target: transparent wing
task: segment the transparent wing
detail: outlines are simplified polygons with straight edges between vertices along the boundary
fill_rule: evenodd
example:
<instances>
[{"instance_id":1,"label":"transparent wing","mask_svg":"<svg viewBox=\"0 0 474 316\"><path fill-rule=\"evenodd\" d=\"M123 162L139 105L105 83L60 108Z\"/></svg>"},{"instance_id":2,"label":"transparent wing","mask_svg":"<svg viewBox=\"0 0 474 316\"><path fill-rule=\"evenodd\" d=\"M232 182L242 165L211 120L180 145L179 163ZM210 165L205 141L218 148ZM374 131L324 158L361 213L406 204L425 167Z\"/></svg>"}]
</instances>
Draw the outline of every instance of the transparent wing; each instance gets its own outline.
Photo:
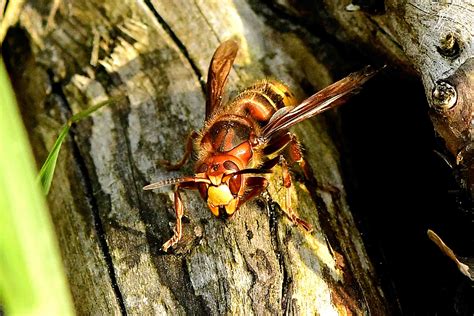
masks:
<instances>
[{"instance_id":1,"label":"transparent wing","mask_svg":"<svg viewBox=\"0 0 474 316\"><path fill-rule=\"evenodd\" d=\"M216 50L212 58L208 72L207 87L206 114L206 119L208 119L215 110L221 106L224 89L229 74L238 51L238 44L233 40L227 40L221 44Z\"/></svg>"},{"instance_id":2,"label":"transparent wing","mask_svg":"<svg viewBox=\"0 0 474 316\"><path fill-rule=\"evenodd\" d=\"M283 111L277 111L274 115L262 130L262 137L261 141L268 142L274 136L280 134L296 124L311 117L315 116L329 109L344 103L350 95L356 93L365 82L375 75L379 71L370 66L367 66L360 71L353 73L342 79L334 83L313 95L308 98L298 105L287 110Z\"/></svg>"}]
</instances>

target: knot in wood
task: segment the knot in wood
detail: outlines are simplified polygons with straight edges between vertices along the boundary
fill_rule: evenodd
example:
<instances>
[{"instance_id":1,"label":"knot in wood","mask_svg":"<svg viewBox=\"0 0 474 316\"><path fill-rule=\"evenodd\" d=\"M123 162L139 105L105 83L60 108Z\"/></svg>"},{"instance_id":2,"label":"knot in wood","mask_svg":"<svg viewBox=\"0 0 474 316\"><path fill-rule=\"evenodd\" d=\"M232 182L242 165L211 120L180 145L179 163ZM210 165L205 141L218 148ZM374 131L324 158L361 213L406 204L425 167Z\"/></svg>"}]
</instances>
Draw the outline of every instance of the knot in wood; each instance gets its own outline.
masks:
<instances>
[{"instance_id":1,"label":"knot in wood","mask_svg":"<svg viewBox=\"0 0 474 316\"><path fill-rule=\"evenodd\" d=\"M445 81L438 81L435 86L432 93L432 103L436 110L440 111L444 111L448 110L452 108L456 105L457 99L457 92L455 88L449 83Z\"/></svg>"},{"instance_id":2,"label":"knot in wood","mask_svg":"<svg viewBox=\"0 0 474 316\"><path fill-rule=\"evenodd\" d=\"M440 39L440 44L437 48L438 53L445 57L452 58L456 58L459 56L460 52L460 46L459 39L452 33L447 33L446 36Z\"/></svg>"}]
</instances>

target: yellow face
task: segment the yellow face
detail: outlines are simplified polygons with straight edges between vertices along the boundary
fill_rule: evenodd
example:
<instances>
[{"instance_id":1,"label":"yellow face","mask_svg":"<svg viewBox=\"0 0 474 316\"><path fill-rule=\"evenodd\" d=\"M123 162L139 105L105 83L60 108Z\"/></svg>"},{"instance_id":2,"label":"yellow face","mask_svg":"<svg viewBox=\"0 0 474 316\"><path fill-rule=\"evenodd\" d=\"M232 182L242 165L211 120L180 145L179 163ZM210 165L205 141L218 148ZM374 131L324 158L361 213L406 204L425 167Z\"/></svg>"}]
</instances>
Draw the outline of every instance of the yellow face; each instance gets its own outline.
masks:
<instances>
[{"instance_id":1,"label":"yellow face","mask_svg":"<svg viewBox=\"0 0 474 316\"><path fill-rule=\"evenodd\" d=\"M219 206L224 206L227 214L232 215L235 211L237 207L238 203L238 198L234 198L227 184L221 184L218 186L210 186L208 189L208 195L207 202L209 207L211 211L215 216L219 216Z\"/></svg>"}]
</instances>

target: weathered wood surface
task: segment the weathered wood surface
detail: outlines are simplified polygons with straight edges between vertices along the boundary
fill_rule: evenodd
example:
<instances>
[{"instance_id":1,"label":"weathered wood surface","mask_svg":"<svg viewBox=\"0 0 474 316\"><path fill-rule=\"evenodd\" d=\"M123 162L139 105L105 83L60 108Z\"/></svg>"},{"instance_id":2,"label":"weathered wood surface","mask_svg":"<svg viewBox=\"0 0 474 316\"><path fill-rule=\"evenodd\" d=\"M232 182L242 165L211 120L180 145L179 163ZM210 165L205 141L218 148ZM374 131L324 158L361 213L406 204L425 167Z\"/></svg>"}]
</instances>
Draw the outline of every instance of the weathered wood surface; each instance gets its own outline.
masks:
<instances>
[{"instance_id":1,"label":"weathered wood surface","mask_svg":"<svg viewBox=\"0 0 474 316\"><path fill-rule=\"evenodd\" d=\"M177 159L182 155L187 132L202 127L204 116L203 82L210 58L218 43L231 37L240 42L241 48L229 81L229 88L233 93L265 77L277 78L289 84L300 98L329 84L353 66L344 60L334 47L273 12L270 7L260 6L253 1L112 1L61 1L52 26L45 27L52 3L32 0L26 4L19 21L28 38L22 41L20 30L5 44L13 79L38 160L42 161L66 117L86 107L116 95L125 94L126 99L97 113L90 119L77 125L60 155L58 168L49 197L52 216L56 226L76 308L79 314L235 314L368 314L381 315L387 313L387 304L348 208L340 167L340 155L329 133L334 134L337 124L326 116L307 122L297 128L314 174L313 181L296 181L293 195L300 215L315 226L311 235L291 225L278 209L278 203L283 206L281 180L275 176L270 187L268 203L253 201L241 208L233 219L225 222L214 218L195 192L183 193L188 219L185 223L183 240L174 252L167 255L158 249L171 236L174 219L171 189L165 188L153 193L141 190L145 184L174 175L193 172L190 165L179 172L169 173L156 163L161 159ZM30 51L23 46L29 41Z\"/></svg>"},{"instance_id":2,"label":"weathered wood surface","mask_svg":"<svg viewBox=\"0 0 474 316\"><path fill-rule=\"evenodd\" d=\"M331 0L307 2L297 2L282 0L276 0L275 7L287 14L310 22L314 29L322 28L342 41L376 56L383 56L389 60L391 64L397 65L409 73L415 72L422 79L427 99L430 106L429 112L435 131L443 138L448 153L447 158L461 174L460 186L471 192L471 198L474 198L474 43L474 2L463 0L442 0L438 1L402 0L369 1L363 0L353 1L352 5L345 1L335 1Z\"/></svg>"}]
</instances>

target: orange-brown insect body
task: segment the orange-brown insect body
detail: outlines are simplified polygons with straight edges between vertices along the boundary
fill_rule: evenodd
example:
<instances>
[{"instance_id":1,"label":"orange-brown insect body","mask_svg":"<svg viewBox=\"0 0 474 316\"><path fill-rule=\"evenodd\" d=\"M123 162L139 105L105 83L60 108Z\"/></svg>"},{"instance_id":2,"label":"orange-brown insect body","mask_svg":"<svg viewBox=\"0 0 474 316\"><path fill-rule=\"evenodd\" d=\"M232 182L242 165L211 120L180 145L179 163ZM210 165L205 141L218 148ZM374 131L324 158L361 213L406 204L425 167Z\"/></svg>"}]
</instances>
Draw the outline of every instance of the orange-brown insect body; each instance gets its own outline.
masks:
<instances>
[{"instance_id":1,"label":"orange-brown insect body","mask_svg":"<svg viewBox=\"0 0 474 316\"><path fill-rule=\"evenodd\" d=\"M295 104L295 99L287 87L280 83L273 81L264 81L253 86L240 93L233 102L223 107L222 111L210 118L200 137L196 140L195 145L201 158L196 165L196 172L210 179L211 184L201 183L197 186L203 199L206 200L212 213L217 216L231 216L241 204L246 188L245 183L246 175L235 175L231 177L225 177L225 175L249 168L254 168L260 165L262 154L257 141L260 136L261 127L265 125L276 111L285 106L291 106Z\"/></svg>"},{"instance_id":2,"label":"orange-brown insect body","mask_svg":"<svg viewBox=\"0 0 474 316\"><path fill-rule=\"evenodd\" d=\"M296 136L289 131L290 127L304 120L342 103L366 81L376 73L373 69L367 68L351 75L331 85L298 104L287 87L276 81L262 81L241 92L233 101L227 104L222 104L222 97L227 79L238 50L237 44L233 41L226 41L218 47L211 61L207 83L206 122L200 133L193 132L188 139L185 154L182 160L175 165L165 162L169 169L179 169L186 162L194 148L198 154L194 176L167 179L148 185L143 189L153 189L166 185L175 184L175 201L176 221L175 234L162 246L165 251L179 241L182 235L182 224L181 219L184 213L184 209L180 195L181 189L197 189L214 216L231 217L239 207L248 200L260 194L267 186L268 182L264 176L277 164L281 164L283 183L286 188L286 207L282 210L294 223L311 232L311 225L298 217L291 207L290 188L292 184L286 161L299 164L307 176L306 165Z\"/></svg>"}]
</instances>

